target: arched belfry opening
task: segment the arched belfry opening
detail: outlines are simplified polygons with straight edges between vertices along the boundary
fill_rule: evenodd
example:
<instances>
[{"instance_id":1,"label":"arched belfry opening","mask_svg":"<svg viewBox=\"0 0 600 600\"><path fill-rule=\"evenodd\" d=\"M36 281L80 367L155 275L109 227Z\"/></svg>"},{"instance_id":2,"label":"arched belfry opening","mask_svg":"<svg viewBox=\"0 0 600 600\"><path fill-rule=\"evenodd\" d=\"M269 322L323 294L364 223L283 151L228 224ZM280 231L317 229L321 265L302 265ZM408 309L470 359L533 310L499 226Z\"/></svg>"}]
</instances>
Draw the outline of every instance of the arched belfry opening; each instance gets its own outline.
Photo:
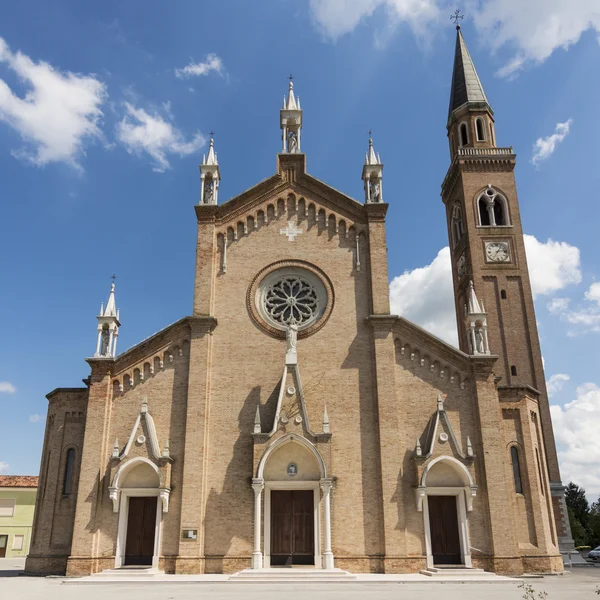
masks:
<instances>
[{"instance_id":1,"label":"arched belfry opening","mask_svg":"<svg viewBox=\"0 0 600 600\"><path fill-rule=\"evenodd\" d=\"M325 463L317 447L305 437L297 434L287 434L273 442L265 451L259 463L253 486L255 493L255 539L252 565L254 569L265 567L289 567L299 565L330 569L335 568L331 548L331 527L330 504L331 479L327 475ZM260 523L264 518L262 530ZM264 494L264 503L260 505Z\"/></svg>"}]
</instances>

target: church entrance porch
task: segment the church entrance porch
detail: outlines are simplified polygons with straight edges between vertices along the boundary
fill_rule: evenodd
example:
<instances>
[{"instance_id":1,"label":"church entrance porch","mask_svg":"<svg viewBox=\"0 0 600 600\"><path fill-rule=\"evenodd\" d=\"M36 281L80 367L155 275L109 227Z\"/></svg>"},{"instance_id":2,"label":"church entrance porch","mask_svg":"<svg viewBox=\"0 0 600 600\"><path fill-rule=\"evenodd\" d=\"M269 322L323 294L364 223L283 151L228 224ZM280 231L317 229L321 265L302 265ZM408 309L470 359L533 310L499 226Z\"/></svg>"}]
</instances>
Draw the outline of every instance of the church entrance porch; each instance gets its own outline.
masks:
<instances>
[{"instance_id":1,"label":"church entrance porch","mask_svg":"<svg viewBox=\"0 0 600 600\"><path fill-rule=\"evenodd\" d=\"M462 564L457 512L457 505L456 496L436 496L430 495L428 499L431 545L431 549L434 565L457 565Z\"/></svg>"},{"instance_id":2,"label":"church entrance porch","mask_svg":"<svg viewBox=\"0 0 600 600\"><path fill-rule=\"evenodd\" d=\"M310 490L273 490L271 494L271 543L270 562L271 566L315 565L314 546L314 492Z\"/></svg>"},{"instance_id":3,"label":"church entrance porch","mask_svg":"<svg viewBox=\"0 0 600 600\"><path fill-rule=\"evenodd\" d=\"M157 510L157 497L129 497L129 504L127 529L124 566L137 565L151 566L154 553L155 529Z\"/></svg>"}]
</instances>

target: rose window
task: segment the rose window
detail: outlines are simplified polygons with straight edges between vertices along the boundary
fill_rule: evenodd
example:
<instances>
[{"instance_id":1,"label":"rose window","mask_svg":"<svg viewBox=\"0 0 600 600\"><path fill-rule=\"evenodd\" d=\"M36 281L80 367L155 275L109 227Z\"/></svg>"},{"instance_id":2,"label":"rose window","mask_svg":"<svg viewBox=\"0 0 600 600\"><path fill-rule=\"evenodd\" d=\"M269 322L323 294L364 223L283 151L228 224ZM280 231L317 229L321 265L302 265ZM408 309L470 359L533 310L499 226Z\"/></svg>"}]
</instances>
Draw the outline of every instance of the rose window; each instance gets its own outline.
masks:
<instances>
[{"instance_id":1,"label":"rose window","mask_svg":"<svg viewBox=\"0 0 600 600\"><path fill-rule=\"evenodd\" d=\"M270 272L259 284L256 293L256 307L260 315L270 326L280 330L285 330L287 326L293 323L297 325L300 331L306 329L321 319L328 304L328 297L323 281L312 271L298 267L284 267Z\"/></svg>"},{"instance_id":2,"label":"rose window","mask_svg":"<svg viewBox=\"0 0 600 600\"><path fill-rule=\"evenodd\" d=\"M288 276L279 280L267 290L265 297L265 309L273 320L284 325L295 324L300 325L313 319L318 310L319 303L316 290L308 281L298 276Z\"/></svg>"}]
</instances>

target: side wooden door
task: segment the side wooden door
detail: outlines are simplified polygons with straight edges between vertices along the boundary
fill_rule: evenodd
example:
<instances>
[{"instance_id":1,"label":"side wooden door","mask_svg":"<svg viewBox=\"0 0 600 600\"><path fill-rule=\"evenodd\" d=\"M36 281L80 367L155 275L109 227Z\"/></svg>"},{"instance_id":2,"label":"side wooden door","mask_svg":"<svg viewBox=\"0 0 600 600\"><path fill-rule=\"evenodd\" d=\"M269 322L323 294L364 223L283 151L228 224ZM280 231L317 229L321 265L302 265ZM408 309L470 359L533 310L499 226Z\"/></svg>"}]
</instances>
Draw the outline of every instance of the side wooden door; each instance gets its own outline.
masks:
<instances>
[{"instance_id":1,"label":"side wooden door","mask_svg":"<svg viewBox=\"0 0 600 600\"><path fill-rule=\"evenodd\" d=\"M129 497L129 506L125 558L125 565L144 565L151 566L154 553L156 519L157 509L157 497Z\"/></svg>"},{"instance_id":2,"label":"side wooden door","mask_svg":"<svg viewBox=\"0 0 600 600\"><path fill-rule=\"evenodd\" d=\"M451 565L462 564L457 511L457 501L456 496L428 496L428 505L430 526L431 542L431 546L434 564L439 565Z\"/></svg>"}]
</instances>

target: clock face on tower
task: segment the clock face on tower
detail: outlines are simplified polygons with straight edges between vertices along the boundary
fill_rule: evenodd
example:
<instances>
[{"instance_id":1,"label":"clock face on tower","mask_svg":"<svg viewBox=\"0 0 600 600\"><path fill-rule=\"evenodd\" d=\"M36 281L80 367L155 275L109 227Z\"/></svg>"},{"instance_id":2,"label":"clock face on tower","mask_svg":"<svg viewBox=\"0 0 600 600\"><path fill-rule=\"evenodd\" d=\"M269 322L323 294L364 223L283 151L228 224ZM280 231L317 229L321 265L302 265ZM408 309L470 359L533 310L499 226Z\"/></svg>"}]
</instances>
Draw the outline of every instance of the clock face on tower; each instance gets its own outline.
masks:
<instances>
[{"instance_id":1,"label":"clock face on tower","mask_svg":"<svg viewBox=\"0 0 600 600\"><path fill-rule=\"evenodd\" d=\"M485 246L485 251L486 257L488 262L503 263L510 262L509 246L508 242L487 242Z\"/></svg>"}]
</instances>

